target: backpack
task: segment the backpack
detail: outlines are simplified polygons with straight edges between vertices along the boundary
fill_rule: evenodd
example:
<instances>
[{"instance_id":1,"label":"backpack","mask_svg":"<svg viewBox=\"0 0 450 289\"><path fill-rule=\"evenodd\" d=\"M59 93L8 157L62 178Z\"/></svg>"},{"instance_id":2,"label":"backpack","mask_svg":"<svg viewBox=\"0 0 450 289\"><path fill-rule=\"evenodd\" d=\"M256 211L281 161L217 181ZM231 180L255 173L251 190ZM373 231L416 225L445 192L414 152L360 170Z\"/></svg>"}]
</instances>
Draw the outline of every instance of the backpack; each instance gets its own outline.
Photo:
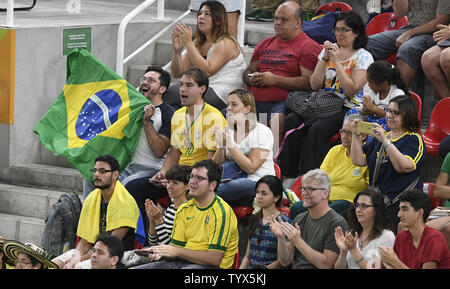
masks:
<instances>
[{"instance_id":1,"label":"backpack","mask_svg":"<svg viewBox=\"0 0 450 289\"><path fill-rule=\"evenodd\" d=\"M82 205L80 200L76 193L65 193L61 195L56 203L52 205L49 215L46 219L42 241L42 246L46 251L55 256L59 256L67 250L75 248L76 240L76 233L81 210Z\"/></svg>"},{"instance_id":2,"label":"backpack","mask_svg":"<svg viewBox=\"0 0 450 289\"><path fill-rule=\"evenodd\" d=\"M334 32L334 24L336 17L339 14L336 12L326 12L326 13L319 15L315 17L310 21L302 21L302 30L311 38L320 44L324 44L324 41L328 40L334 43L336 40Z\"/></svg>"}]
</instances>

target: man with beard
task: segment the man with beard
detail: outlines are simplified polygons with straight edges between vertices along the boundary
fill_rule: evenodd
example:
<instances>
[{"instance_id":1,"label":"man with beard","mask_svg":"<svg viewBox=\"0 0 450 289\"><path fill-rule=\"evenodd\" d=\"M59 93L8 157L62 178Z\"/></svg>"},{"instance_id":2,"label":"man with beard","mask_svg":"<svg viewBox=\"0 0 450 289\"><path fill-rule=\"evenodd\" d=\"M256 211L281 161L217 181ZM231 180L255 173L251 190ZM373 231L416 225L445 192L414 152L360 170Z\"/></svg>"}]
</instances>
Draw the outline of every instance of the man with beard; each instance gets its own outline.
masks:
<instances>
[{"instance_id":1,"label":"man with beard","mask_svg":"<svg viewBox=\"0 0 450 289\"><path fill-rule=\"evenodd\" d=\"M173 108L162 100L164 94L171 81L170 74L160 67L154 66L149 66L146 70L144 77L140 79L139 90L152 103L144 107L143 124L140 134L139 141L131 162L120 175L119 179L124 186L130 191L145 190L149 179L161 169L169 147L171 132L171 119L174 112ZM84 198L95 188L85 180L84 189Z\"/></svg>"},{"instance_id":2,"label":"man with beard","mask_svg":"<svg viewBox=\"0 0 450 289\"><path fill-rule=\"evenodd\" d=\"M69 251L51 260L61 268L67 269L80 268L90 268L91 264L90 260L91 254L90 250L93 246L99 234L106 234L118 237L122 242L124 250L132 250L134 246L135 236L135 232L139 217L139 210L135 201L118 179L119 173L119 163L115 158L109 155L104 155L96 158L93 170L95 190L85 199L80 215L77 231L77 237L79 237L79 241L75 249Z\"/></svg>"}]
</instances>

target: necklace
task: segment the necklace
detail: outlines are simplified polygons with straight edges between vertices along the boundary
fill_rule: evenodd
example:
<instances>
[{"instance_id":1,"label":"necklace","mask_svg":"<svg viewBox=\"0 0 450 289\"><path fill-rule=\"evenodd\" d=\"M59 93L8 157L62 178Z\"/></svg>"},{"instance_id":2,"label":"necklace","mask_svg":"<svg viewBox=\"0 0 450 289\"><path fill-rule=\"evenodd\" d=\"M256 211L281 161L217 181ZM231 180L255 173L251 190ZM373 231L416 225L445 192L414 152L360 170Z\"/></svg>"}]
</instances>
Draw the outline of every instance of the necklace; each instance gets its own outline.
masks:
<instances>
[{"instance_id":1,"label":"necklace","mask_svg":"<svg viewBox=\"0 0 450 289\"><path fill-rule=\"evenodd\" d=\"M364 244L369 238L369 234L363 241L362 239L362 235L359 239L359 247L362 252L363 246L364 248Z\"/></svg>"}]
</instances>

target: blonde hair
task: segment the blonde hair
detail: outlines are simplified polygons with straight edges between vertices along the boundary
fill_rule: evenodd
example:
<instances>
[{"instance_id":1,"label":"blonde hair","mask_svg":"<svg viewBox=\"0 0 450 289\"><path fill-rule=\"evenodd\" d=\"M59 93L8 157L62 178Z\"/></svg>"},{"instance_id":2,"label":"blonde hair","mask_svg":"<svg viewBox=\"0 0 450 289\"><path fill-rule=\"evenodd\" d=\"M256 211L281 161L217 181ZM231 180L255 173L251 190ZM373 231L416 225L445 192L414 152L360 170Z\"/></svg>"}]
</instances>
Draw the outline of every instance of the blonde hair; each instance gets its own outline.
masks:
<instances>
[{"instance_id":1,"label":"blonde hair","mask_svg":"<svg viewBox=\"0 0 450 289\"><path fill-rule=\"evenodd\" d=\"M239 98L245 107L250 106L250 112L246 114L245 118L246 120L246 128L250 131L256 126L257 122L256 106L254 96L250 91L243 89L235 89L228 94L228 96L233 95L233 94L239 97Z\"/></svg>"}]
</instances>

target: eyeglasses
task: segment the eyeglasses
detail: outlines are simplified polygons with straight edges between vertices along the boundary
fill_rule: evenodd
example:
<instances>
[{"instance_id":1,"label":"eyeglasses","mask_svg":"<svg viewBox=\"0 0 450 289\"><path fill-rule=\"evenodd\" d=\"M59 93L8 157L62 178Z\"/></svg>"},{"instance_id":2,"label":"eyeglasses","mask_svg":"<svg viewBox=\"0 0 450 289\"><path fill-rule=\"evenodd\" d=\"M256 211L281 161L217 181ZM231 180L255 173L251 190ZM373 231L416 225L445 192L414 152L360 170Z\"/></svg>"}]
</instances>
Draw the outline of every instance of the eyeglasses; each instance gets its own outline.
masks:
<instances>
[{"instance_id":1,"label":"eyeglasses","mask_svg":"<svg viewBox=\"0 0 450 289\"><path fill-rule=\"evenodd\" d=\"M99 172L97 173L104 174L108 172L112 172L115 170L107 170L103 168L98 169L94 168L94 169L89 170L94 173Z\"/></svg>"},{"instance_id":2,"label":"eyeglasses","mask_svg":"<svg viewBox=\"0 0 450 289\"><path fill-rule=\"evenodd\" d=\"M299 192L301 192L309 194L313 193L314 191L321 190L327 190L324 188L320 188L304 187L300 187L299 190Z\"/></svg>"},{"instance_id":3,"label":"eyeglasses","mask_svg":"<svg viewBox=\"0 0 450 289\"><path fill-rule=\"evenodd\" d=\"M386 109L385 112L390 114L390 115L394 117L397 117L402 113L398 110L396 110Z\"/></svg>"},{"instance_id":4,"label":"eyeglasses","mask_svg":"<svg viewBox=\"0 0 450 289\"><path fill-rule=\"evenodd\" d=\"M151 77L143 77L140 79L140 83L144 82L151 83L155 83L162 84L153 78Z\"/></svg>"},{"instance_id":5,"label":"eyeglasses","mask_svg":"<svg viewBox=\"0 0 450 289\"><path fill-rule=\"evenodd\" d=\"M367 205L369 204L355 202L354 204L353 202L353 207L355 210L359 207L361 210L365 210L370 207L375 207L372 205Z\"/></svg>"},{"instance_id":6,"label":"eyeglasses","mask_svg":"<svg viewBox=\"0 0 450 289\"><path fill-rule=\"evenodd\" d=\"M348 32L353 30L351 28L341 27L335 27L334 30L335 33L344 33Z\"/></svg>"},{"instance_id":7,"label":"eyeglasses","mask_svg":"<svg viewBox=\"0 0 450 289\"><path fill-rule=\"evenodd\" d=\"M209 179L202 176L196 175L191 175L193 174L189 175L189 179L191 180L194 179L199 182L205 180L209 180Z\"/></svg>"},{"instance_id":8,"label":"eyeglasses","mask_svg":"<svg viewBox=\"0 0 450 289\"><path fill-rule=\"evenodd\" d=\"M341 131L339 131L341 135L344 134L351 135L352 133L352 131L351 130L341 129L339 130Z\"/></svg>"}]
</instances>

